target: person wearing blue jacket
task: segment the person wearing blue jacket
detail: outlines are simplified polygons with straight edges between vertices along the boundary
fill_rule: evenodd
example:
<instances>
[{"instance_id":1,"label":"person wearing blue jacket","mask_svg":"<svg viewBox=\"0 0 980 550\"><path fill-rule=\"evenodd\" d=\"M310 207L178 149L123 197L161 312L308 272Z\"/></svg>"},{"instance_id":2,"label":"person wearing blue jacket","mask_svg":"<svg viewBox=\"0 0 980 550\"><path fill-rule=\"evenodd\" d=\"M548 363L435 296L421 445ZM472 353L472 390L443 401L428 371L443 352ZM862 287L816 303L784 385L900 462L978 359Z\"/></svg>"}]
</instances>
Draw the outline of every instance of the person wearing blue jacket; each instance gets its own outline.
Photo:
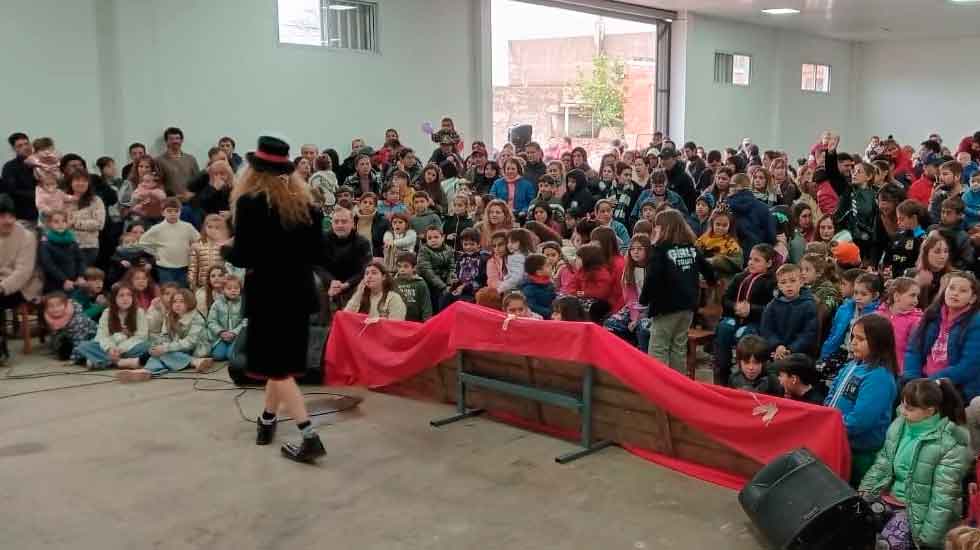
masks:
<instances>
[{"instance_id":1,"label":"person wearing blue jacket","mask_svg":"<svg viewBox=\"0 0 980 550\"><path fill-rule=\"evenodd\" d=\"M776 271L778 294L764 309L760 326L760 334L767 342L775 360L783 360L793 353L801 353L810 354L817 350L818 326L816 303L809 289L803 287L801 268L793 264L785 264Z\"/></svg>"},{"instance_id":2,"label":"person wearing blue jacket","mask_svg":"<svg viewBox=\"0 0 980 550\"><path fill-rule=\"evenodd\" d=\"M842 349L846 349L849 344L849 334L854 324L860 317L872 313L878 309L880 296L883 285L879 276L870 273L866 273L859 276L855 281L852 297L844 301L835 314L828 337L823 344L820 353L820 360L825 361Z\"/></svg>"},{"instance_id":3,"label":"person wearing blue jacket","mask_svg":"<svg viewBox=\"0 0 980 550\"><path fill-rule=\"evenodd\" d=\"M736 174L732 180L732 192L726 199L729 209L734 215L736 221L735 226L736 237L743 250L750 250L757 244L764 243L775 246L776 240L776 222L767 205L756 198L751 191L751 181L746 174Z\"/></svg>"},{"instance_id":4,"label":"person wearing blue jacket","mask_svg":"<svg viewBox=\"0 0 980 550\"><path fill-rule=\"evenodd\" d=\"M886 318L875 313L858 318L851 331L851 352L854 359L847 363L832 382L825 405L840 410L852 454L851 484L857 486L874 461L877 453L884 444L887 431L892 419L898 387L895 377L897 364L892 325Z\"/></svg>"},{"instance_id":5,"label":"person wearing blue jacket","mask_svg":"<svg viewBox=\"0 0 980 550\"><path fill-rule=\"evenodd\" d=\"M496 198L504 201L510 206L515 215L526 215L528 209L536 195L535 185L523 177L520 163L514 159L508 159L503 168L503 176L495 181L490 190L490 194Z\"/></svg>"},{"instance_id":6,"label":"person wearing blue jacket","mask_svg":"<svg viewBox=\"0 0 980 550\"><path fill-rule=\"evenodd\" d=\"M524 265L527 278L521 288L529 308L543 318L548 319L552 310L552 303L557 296L555 287L552 281L550 270L547 266L545 255L535 253L527 256Z\"/></svg>"},{"instance_id":7,"label":"person wearing blue jacket","mask_svg":"<svg viewBox=\"0 0 980 550\"><path fill-rule=\"evenodd\" d=\"M910 338L905 355L903 379L908 380L924 377L932 379L948 378L959 388L967 403L980 394L980 316L978 312L978 296L980 292L977 280L972 274L964 272L954 272L949 278L942 296L933 302L923 315L918 328Z\"/></svg>"},{"instance_id":8,"label":"person wearing blue jacket","mask_svg":"<svg viewBox=\"0 0 980 550\"><path fill-rule=\"evenodd\" d=\"M667 174L662 170L658 169L653 172L650 177L650 187L642 191L631 213L631 219L639 219L643 205L650 202L659 204L665 201L671 208L680 211L686 218L689 212L683 199L679 194L668 189Z\"/></svg>"}]
</instances>

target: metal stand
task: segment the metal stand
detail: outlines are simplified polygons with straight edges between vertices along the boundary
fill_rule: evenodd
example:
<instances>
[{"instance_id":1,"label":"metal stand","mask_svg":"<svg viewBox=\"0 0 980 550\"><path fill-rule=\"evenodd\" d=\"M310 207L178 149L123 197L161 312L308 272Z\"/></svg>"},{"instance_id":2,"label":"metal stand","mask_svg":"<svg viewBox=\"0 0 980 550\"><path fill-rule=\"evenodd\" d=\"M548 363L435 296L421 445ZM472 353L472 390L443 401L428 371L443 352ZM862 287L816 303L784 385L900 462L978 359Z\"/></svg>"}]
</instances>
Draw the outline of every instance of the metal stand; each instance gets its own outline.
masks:
<instances>
[{"instance_id":1,"label":"metal stand","mask_svg":"<svg viewBox=\"0 0 980 550\"><path fill-rule=\"evenodd\" d=\"M607 440L593 442L592 427L592 394L594 379L594 368L587 365L583 378L581 396L542 389L465 372L462 353L457 360L457 414L446 418L431 421L430 426L439 427L484 413L485 409L468 409L466 405L466 392L468 386L479 387L547 404L577 411L581 419L580 444L582 448L556 457L556 463L565 464L615 444Z\"/></svg>"}]
</instances>

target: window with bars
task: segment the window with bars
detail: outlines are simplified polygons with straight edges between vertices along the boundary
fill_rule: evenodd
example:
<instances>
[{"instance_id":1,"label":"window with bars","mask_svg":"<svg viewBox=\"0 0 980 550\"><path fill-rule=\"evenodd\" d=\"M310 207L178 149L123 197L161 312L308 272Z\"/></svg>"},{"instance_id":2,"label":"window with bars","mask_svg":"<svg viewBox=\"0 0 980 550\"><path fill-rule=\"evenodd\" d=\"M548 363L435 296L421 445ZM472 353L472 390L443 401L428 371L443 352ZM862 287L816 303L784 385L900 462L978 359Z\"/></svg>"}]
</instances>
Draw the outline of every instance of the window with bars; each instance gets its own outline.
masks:
<instances>
[{"instance_id":1,"label":"window with bars","mask_svg":"<svg viewBox=\"0 0 980 550\"><path fill-rule=\"evenodd\" d=\"M378 12L377 3L359 0L277 0L278 38L280 43L318 46L369 52L378 52L377 39Z\"/></svg>"},{"instance_id":2,"label":"window with bars","mask_svg":"<svg viewBox=\"0 0 980 550\"><path fill-rule=\"evenodd\" d=\"M801 70L801 90L820 93L830 93L830 76L831 68L829 65L815 64L803 64Z\"/></svg>"},{"instance_id":3,"label":"window with bars","mask_svg":"<svg viewBox=\"0 0 980 550\"><path fill-rule=\"evenodd\" d=\"M739 54L716 52L714 62L714 82L724 84L739 86L748 86L750 81L751 65L751 56Z\"/></svg>"}]
</instances>

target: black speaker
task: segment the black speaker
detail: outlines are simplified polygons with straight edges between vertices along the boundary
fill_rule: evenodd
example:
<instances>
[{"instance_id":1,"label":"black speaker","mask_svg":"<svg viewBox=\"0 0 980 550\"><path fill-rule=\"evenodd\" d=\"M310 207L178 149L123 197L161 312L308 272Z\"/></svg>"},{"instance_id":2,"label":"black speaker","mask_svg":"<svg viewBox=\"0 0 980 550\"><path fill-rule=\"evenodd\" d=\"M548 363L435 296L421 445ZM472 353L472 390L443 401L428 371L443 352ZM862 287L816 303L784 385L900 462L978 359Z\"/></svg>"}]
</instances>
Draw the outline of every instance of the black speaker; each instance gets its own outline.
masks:
<instances>
[{"instance_id":1,"label":"black speaker","mask_svg":"<svg viewBox=\"0 0 980 550\"><path fill-rule=\"evenodd\" d=\"M801 448L777 458L757 473L739 493L739 501L746 514L771 546L780 550L862 550L873 547L876 534L875 525L867 504L848 483L838 477L809 451Z\"/></svg>"},{"instance_id":2,"label":"black speaker","mask_svg":"<svg viewBox=\"0 0 980 550\"><path fill-rule=\"evenodd\" d=\"M532 140L533 127L528 124L519 124L511 127L508 132L508 141L513 144L518 152L522 151Z\"/></svg>"}]
</instances>

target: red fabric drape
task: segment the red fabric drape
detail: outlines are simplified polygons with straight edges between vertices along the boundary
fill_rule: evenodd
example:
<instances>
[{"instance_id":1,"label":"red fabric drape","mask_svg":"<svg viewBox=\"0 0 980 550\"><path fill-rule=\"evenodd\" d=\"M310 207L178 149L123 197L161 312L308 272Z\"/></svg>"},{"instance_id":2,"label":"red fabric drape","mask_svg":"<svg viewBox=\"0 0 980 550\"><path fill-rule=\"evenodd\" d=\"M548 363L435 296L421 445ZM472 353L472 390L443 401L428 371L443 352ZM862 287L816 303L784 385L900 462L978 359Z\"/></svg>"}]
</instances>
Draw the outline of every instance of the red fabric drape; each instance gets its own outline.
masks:
<instances>
[{"instance_id":1,"label":"red fabric drape","mask_svg":"<svg viewBox=\"0 0 980 550\"><path fill-rule=\"evenodd\" d=\"M325 357L328 384L381 387L409 378L450 358L459 350L506 353L590 364L609 373L675 417L700 430L718 442L763 464L798 447L806 447L845 480L850 470L850 454L842 418L837 410L705 384L691 380L631 346L595 324L524 319L507 320L503 313L462 302L458 302L423 324L384 320L366 324L364 315L340 312L334 317ZM703 466L656 454L656 462L700 478L731 488L738 476L713 475ZM778 410L768 425L753 411L761 404L774 404Z\"/></svg>"}]
</instances>

